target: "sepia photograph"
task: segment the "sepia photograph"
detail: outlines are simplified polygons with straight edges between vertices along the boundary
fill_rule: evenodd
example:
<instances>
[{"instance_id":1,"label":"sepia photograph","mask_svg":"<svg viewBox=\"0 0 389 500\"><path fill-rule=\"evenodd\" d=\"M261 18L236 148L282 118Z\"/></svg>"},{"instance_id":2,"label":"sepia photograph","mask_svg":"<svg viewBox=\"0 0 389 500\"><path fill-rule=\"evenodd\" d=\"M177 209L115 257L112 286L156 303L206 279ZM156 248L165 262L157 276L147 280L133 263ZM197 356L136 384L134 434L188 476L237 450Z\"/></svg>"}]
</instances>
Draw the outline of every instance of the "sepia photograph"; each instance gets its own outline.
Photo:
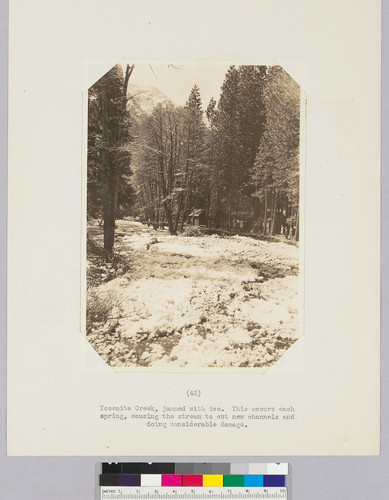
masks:
<instances>
[{"instance_id":1,"label":"sepia photograph","mask_svg":"<svg viewBox=\"0 0 389 500\"><path fill-rule=\"evenodd\" d=\"M224 457L360 457L380 454L380 305L381 145L380 2L357 0L352 19L348 2L334 2L324 11L307 0L296 3L243 2L174 2L170 9L162 2L121 2L119 7L106 2L57 2L17 0L10 13L7 209L6 315L7 415L6 450L19 478L17 457L32 456L40 472L40 457L92 459L90 471L96 471L95 456L117 464L117 457L155 457L186 456L188 460ZM80 490L75 482L66 498L74 498ZM97 491L90 481L90 496Z\"/></svg>"},{"instance_id":2,"label":"sepia photograph","mask_svg":"<svg viewBox=\"0 0 389 500\"><path fill-rule=\"evenodd\" d=\"M302 335L302 233L303 211L302 188L304 95L297 82L281 66L273 64L229 64L225 62L169 63L124 60L114 66L89 88L87 97L86 236L86 256L85 324L82 329L90 345L108 365L117 369L191 370L218 369L249 369L263 372L275 364Z\"/></svg>"}]
</instances>

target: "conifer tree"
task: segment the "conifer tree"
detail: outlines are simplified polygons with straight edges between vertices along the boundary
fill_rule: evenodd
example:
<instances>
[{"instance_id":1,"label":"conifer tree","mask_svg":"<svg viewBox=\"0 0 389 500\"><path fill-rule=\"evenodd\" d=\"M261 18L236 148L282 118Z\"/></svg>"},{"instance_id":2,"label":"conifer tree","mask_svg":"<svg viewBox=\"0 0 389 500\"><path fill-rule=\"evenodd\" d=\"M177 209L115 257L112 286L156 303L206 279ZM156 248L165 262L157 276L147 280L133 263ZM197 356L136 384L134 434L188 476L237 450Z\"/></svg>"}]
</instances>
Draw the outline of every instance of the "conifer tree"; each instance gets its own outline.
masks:
<instances>
[{"instance_id":1,"label":"conifer tree","mask_svg":"<svg viewBox=\"0 0 389 500\"><path fill-rule=\"evenodd\" d=\"M116 65L101 78L89 89L88 97L88 213L92 216L102 216L104 223L104 249L110 253L114 244L114 231L120 192L122 203L128 202L129 190L126 196L119 188L130 175L130 155L128 145L131 139L129 132L129 118L126 107L127 101L127 85L134 66L127 65L124 76L121 65Z\"/></svg>"},{"instance_id":2,"label":"conifer tree","mask_svg":"<svg viewBox=\"0 0 389 500\"><path fill-rule=\"evenodd\" d=\"M267 230L274 235L277 214L281 214L288 218L293 218L296 227L298 223L299 177L299 135L300 93L299 88L295 81L279 66L274 66L269 68L266 79L266 84L264 92L264 99L266 110L266 125L254 166L252 178L256 186L255 196L264 203L263 220L264 233ZM267 221L270 217L270 225L267 229ZM294 234L298 236L298 226Z\"/></svg>"},{"instance_id":3,"label":"conifer tree","mask_svg":"<svg viewBox=\"0 0 389 500\"><path fill-rule=\"evenodd\" d=\"M184 108L184 118L183 137L185 157L184 168L181 178L183 189L180 199L180 205L177 212L177 223L179 217L183 226L183 224L189 212L194 208L204 208L204 201L203 197L205 184L206 172L204 168L203 158L206 129L203 119L202 103L199 88L195 84L190 93Z\"/></svg>"},{"instance_id":4,"label":"conifer tree","mask_svg":"<svg viewBox=\"0 0 389 500\"><path fill-rule=\"evenodd\" d=\"M217 158L217 163L214 170L217 179L218 193L215 197L219 204L217 211L221 213L215 218L229 228L233 228L235 221L249 218L253 205L251 196L252 188L250 172L256 155L263 132L264 120L264 110L262 90L266 68L262 66L243 66L238 68L231 66L227 73L221 89L220 99L216 111L213 101L208 105L207 114L214 130Z\"/></svg>"}]
</instances>

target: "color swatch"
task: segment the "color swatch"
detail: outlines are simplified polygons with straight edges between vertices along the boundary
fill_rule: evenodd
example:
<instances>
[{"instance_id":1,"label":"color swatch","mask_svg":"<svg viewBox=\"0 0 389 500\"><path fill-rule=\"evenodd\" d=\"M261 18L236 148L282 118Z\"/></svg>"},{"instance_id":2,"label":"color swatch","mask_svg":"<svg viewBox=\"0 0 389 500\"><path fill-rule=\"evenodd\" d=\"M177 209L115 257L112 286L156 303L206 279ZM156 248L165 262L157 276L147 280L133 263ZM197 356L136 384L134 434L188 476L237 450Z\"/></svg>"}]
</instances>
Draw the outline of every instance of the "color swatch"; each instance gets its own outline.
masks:
<instances>
[{"instance_id":1,"label":"color swatch","mask_svg":"<svg viewBox=\"0 0 389 500\"><path fill-rule=\"evenodd\" d=\"M100 478L100 486L184 487L226 487L230 488L239 487L285 487L285 478L288 473L288 463L241 463L146 463L103 463Z\"/></svg>"},{"instance_id":2,"label":"color swatch","mask_svg":"<svg viewBox=\"0 0 389 500\"><path fill-rule=\"evenodd\" d=\"M120 462L118 463L102 463L102 474L156 474L195 475L261 475L268 474L277 475L279 474L284 475L288 474L288 463L248 463L244 462L230 463L150 463Z\"/></svg>"}]
</instances>

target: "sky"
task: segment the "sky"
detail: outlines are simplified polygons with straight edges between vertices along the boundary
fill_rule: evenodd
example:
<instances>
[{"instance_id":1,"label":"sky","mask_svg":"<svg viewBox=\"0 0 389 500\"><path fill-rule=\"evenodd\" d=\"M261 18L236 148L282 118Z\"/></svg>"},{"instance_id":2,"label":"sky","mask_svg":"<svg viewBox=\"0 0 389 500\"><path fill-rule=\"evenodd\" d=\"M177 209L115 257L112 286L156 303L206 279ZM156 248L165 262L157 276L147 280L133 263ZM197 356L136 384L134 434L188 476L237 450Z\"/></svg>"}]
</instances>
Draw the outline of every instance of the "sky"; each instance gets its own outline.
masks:
<instances>
[{"instance_id":1,"label":"sky","mask_svg":"<svg viewBox=\"0 0 389 500\"><path fill-rule=\"evenodd\" d=\"M135 64L129 83L141 86L155 86L177 105L184 105L188 98L190 91L196 83L199 88L203 106L205 110L211 98L212 96L218 101L220 94L220 89L230 64L225 62L210 63L205 61L192 62L189 64L174 61L171 65L167 62L161 63L161 61L141 62L138 63L130 60L123 60L121 64L125 67L128 64Z\"/></svg>"}]
</instances>

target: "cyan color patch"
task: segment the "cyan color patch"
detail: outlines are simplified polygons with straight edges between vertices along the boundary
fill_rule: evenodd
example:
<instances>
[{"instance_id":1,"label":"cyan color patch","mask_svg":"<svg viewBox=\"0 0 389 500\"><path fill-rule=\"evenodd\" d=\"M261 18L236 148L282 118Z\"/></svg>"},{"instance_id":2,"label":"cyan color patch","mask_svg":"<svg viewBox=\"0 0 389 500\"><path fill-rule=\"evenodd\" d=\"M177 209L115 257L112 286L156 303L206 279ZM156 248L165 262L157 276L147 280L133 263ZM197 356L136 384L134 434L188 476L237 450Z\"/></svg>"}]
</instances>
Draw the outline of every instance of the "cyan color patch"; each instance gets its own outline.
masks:
<instances>
[{"instance_id":1,"label":"cyan color patch","mask_svg":"<svg viewBox=\"0 0 389 500\"><path fill-rule=\"evenodd\" d=\"M262 475L245 475L244 478L244 486L247 487L263 487L264 485L264 476Z\"/></svg>"}]
</instances>

